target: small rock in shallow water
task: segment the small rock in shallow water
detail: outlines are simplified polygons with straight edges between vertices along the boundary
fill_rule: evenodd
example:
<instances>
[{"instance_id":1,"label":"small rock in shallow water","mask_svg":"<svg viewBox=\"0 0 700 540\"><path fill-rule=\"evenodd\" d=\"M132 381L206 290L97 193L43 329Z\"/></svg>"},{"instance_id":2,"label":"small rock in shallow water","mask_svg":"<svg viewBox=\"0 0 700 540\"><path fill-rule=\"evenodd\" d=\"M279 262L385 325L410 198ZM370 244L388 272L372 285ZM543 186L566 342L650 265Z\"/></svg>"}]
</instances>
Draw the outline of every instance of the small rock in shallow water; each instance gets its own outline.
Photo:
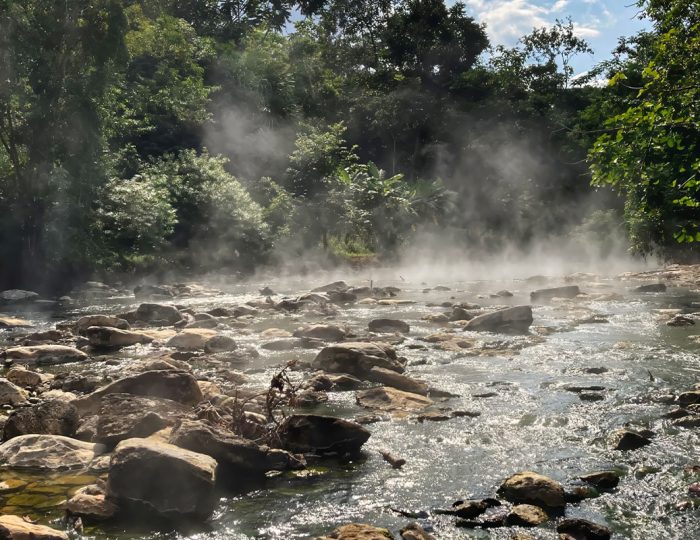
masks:
<instances>
[{"instance_id":1,"label":"small rock in shallow water","mask_svg":"<svg viewBox=\"0 0 700 540\"><path fill-rule=\"evenodd\" d=\"M526 504L521 504L513 507L507 517L505 522L509 525L528 527L535 527L549 520L549 517L546 512L537 506Z\"/></svg>"},{"instance_id":2,"label":"small rock in shallow water","mask_svg":"<svg viewBox=\"0 0 700 540\"><path fill-rule=\"evenodd\" d=\"M10 515L2 515L0 518L0 538L12 540L68 540L68 535L64 532L53 529L49 527L36 524L18 516Z\"/></svg>"},{"instance_id":3,"label":"small rock in shallow water","mask_svg":"<svg viewBox=\"0 0 700 540\"><path fill-rule=\"evenodd\" d=\"M635 450L651 444L651 440L648 438L636 432L626 429L619 429L612 433L609 438L609 444L614 450L627 451Z\"/></svg>"},{"instance_id":4,"label":"small rock in shallow water","mask_svg":"<svg viewBox=\"0 0 700 540\"><path fill-rule=\"evenodd\" d=\"M405 527L400 530L401 538L404 540L436 540L436 538L430 534L425 531L418 523L411 523Z\"/></svg>"},{"instance_id":5,"label":"small rock in shallow water","mask_svg":"<svg viewBox=\"0 0 700 540\"><path fill-rule=\"evenodd\" d=\"M350 524L339 527L327 536L317 538L314 540L394 540L394 537L388 529L380 528L365 524Z\"/></svg>"},{"instance_id":6,"label":"small rock in shallow water","mask_svg":"<svg viewBox=\"0 0 700 540\"><path fill-rule=\"evenodd\" d=\"M619 474L615 471L607 470L609 471L599 471L581 476L580 479L593 485L600 489L611 489L616 487L619 483Z\"/></svg>"},{"instance_id":7,"label":"small rock in shallow water","mask_svg":"<svg viewBox=\"0 0 700 540\"><path fill-rule=\"evenodd\" d=\"M556 529L558 533L568 535L568 537L574 540L609 540L611 537L611 532L608 528L583 519L565 519L558 523Z\"/></svg>"},{"instance_id":8,"label":"small rock in shallow water","mask_svg":"<svg viewBox=\"0 0 700 540\"><path fill-rule=\"evenodd\" d=\"M516 504L530 504L547 508L562 508L566 505L564 488L561 484L550 478L534 472L527 471L516 474L508 478L500 487L498 493L507 500Z\"/></svg>"}]
</instances>

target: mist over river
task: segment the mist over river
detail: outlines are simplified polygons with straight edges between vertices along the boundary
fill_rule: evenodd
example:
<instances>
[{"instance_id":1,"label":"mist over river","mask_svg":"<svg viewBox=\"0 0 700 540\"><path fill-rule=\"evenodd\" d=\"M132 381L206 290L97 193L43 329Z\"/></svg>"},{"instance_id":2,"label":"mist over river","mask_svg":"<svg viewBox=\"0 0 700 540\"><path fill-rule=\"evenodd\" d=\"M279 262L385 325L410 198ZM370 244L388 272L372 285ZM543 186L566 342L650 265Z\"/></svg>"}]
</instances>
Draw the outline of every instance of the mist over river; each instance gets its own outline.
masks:
<instances>
[{"instance_id":1,"label":"mist over river","mask_svg":"<svg viewBox=\"0 0 700 540\"><path fill-rule=\"evenodd\" d=\"M89 354L85 360L55 365L26 365L44 377L43 385L26 390L26 402L5 405L8 411L41 403L52 377L67 373L96 381L96 388L125 376L139 362L166 354L187 365L197 380L212 383L221 395L264 391L286 362L297 360L288 373L291 382L300 385L316 374L311 365L323 347L349 342L386 342L405 363L404 375L426 383L431 404L420 410L382 412L357 403L357 394L378 384L363 382L361 389L329 389L296 407L282 406L284 413L318 414L360 421L371 434L356 456L307 457L305 468L269 473L257 483L217 487L215 508L211 519L176 527L157 519L115 519L101 523L83 519L83 529L69 532L75 538L301 539L327 535L342 524L364 523L389 529L396 538L409 522L416 522L436 538L510 539L518 530L536 539L557 539L561 514L527 530L515 525L456 527L457 517L434 511L451 507L455 501L493 499L504 480L521 471L535 471L562 484L568 492L585 485L578 477L597 471L613 471L620 479L616 488L587 490L589 498L567 503L562 513L568 518L582 518L611 529L613 539L700 539L700 499L697 495L700 478L700 429L692 403L685 416L665 416L679 407L678 396L697 387L700 364L700 271L689 266L654 272L605 276L589 274L469 281L450 276L412 278L399 272L357 272L292 279L268 277L246 282L219 281L146 300L118 288L101 295L75 294L61 302L0 305L2 315L25 320L33 327L0 330L0 348L19 346L27 333L44 332L89 314L124 314L147 301L176 306L180 312L192 314L217 313L207 329L235 340L237 356L225 358L191 346L186 354L167 343L180 328L133 323L131 327L150 334L149 342L104 351L66 332L54 340L76 346ZM107 477L109 466L52 473L16 469L3 460L0 446L0 513L29 516L62 531L74 526L63 521L65 501L81 487ZM468 322L481 314L516 306L532 306L532 323L523 331L474 331ZM634 450L616 450L610 436L624 427L651 441ZM343 332L338 340L299 337L298 328L330 324ZM407 322L410 331L369 331L368 324L377 318ZM578 286L578 294L530 296L534 290ZM308 297L308 291L339 278L346 284ZM405 460L403 467L394 469L381 455L386 451ZM665 283L655 292L641 292L638 286ZM81 387L63 389L82 399Z\"/></svg>"}]
</instances>

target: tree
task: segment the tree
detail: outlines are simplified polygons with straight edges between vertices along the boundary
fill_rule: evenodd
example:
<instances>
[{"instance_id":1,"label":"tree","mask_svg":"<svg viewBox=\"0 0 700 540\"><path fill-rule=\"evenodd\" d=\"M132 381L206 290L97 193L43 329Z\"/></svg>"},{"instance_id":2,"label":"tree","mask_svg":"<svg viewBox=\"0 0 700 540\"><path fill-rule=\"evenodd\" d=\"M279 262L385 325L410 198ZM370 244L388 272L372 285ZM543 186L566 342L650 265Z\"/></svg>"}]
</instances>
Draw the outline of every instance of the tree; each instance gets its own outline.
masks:
<instances>
[{"instance_id":1,"label":"tree","mask_svg":"<svg viewBox=\"0 0 700 540\"><path fill-rule=\"evenodd\" d=\"M638 252L649 253L656 248L667 254L678 253L677 243L700 241L700 145L700 17L700 6L694 1L678 0L670 3L652 1L645 4L647 15L654 21L655 37L651 46L651 58L642 72L643 84L629 107L605 121L606 131L596 141L589 154L594 185L609 185L625 196L627 221L634 247ZM628 75L621 71L610 79L610 85L624 85Z\"/></svg>"}]
</instances>

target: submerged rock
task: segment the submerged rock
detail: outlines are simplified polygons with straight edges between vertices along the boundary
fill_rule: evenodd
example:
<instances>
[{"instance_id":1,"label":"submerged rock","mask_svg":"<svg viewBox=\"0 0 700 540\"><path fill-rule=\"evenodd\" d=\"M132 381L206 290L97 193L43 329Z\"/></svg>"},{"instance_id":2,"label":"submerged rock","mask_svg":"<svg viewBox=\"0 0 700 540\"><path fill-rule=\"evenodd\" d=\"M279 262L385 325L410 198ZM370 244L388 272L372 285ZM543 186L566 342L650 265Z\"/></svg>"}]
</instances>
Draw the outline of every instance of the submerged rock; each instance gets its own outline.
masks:
<instances>
[{"instance_id":1,"label":"submerged rock","mask_svg":"<svg viewBox=\"0 0 700 540\"><path fill-rule=\"evenodd\" d=\"M464 330L471 331L526 331L533 322L532 310L530 306L517 306L483 314L473 318L464 326Z\"/></svg>"},{"instance_id":2,"label":"submerged rock","mask_svg":"<svg viewBox=\"0 0 700 540\"><path fill-rule=\"evenodd\" d=\"M394 413L402 413L422 410L433 404L433 401L426 397L418 394L402 391L394 388L384 386L357 392L356 397L358 404L366 408Z\"/></svg>"},{"instance_id":3,"label":"submerged rock","mask_svg":"<svg viewBox=\"0 0 700 540\"><path fill-rule=\"evenodd\" d=\"M166 517L175 519L193 517L199 519L207 519L212 515L217 499L214 489L215 485L217 462L209 456L183 449L171 444L145 439L134 439L123 440L116 448L111 458L107 489L108 495L126 504L134 504L147 507Z\"/></svg>"},{"instance_id":4,"label":"submerged rock","mask_svg":"<svg viewBox=\"0 0 700 540\"><path fill-rule=\"evenodd\" d=\"M507 479L499 488L498 494L510 502L517 504L528 504L547 508L558 509L563 508L566 504L564 487L561 484L550 478L534 472L526 471L515 474Z\"/></svg>"},{"instance_id":5,"label":"submerged rock","mask_svg":"<svg viewBox=\"0 0 700 540\"><path fill-rule=\"evenodd\" d=\"M41 364L56 364L82 361L88 358L87 354L75 348L61 345L35 345L32 346L8 348L0 355L7 361Z\"/></svg>"},{"instance_id":6,"label":"submerged rock","mask_svg":"<svg viewBox=\"0 0 700 540\"><path fill-rule=\"evenodd\" d=\"M578 286L573 285L571 286L566 286L550 288L535 290L530 293L530 297L532 301L547 300L554 298L574 298L581 293Z\"/></svg>"},{"instance_id":7,"label":"submerged rock","mask_svg":"<svg viewBox=\"0 0 700 540\"><path fill-rule=\"evenodd\" d=\"M74 436L79 422L78 410L71 404L61 400L52 400L33 406L20 409L13 411L5 423L3 431L3 440L8 440L18 436L30 434L60 435L70 437Z\"/></svg>"},{"instance_id":8,"label":"submerged rock","mask_svg":"<svg viewBox=\"0 0 700 540\"><path fill-rule=\"evenodd\" d=\"M14 469L58 470L65 469L84 469L88 467L93 459L104 452L104 446L85 442L58 435L39 435L32 434L18 436L0 445L0 467Z\"/></svg>"},{"instance_id":9,"label":"submerged rock","mask_svg":"<svg viewBox=\"0 0 700 540\"><path fill-rule=\"evenodd\" d=\"M418 523L413 522L406 526L400 530L401 538L404 540L437 540L434 536L425 531Z\"/></svg>"},{"instance_id":10,"label":"submerged rock","mask_svg":"<svg viewBox=\"0 0 700 540\"><path fill-rule=\"evenodd\" d=\"M364 379L373 367L383 368L400 373L404 373L404 367L398 359L395 350L388 345L383 343L347 342L323 348L318 354L312 363L312 368L334 373L347 373Z\"/></svg>"},{"instance_id":11,"label":"submerged rock","mask_svg":"<svg viewBox=\"0 0 700 540\"><path fill-rule=\"evenodd\" d=\"M616 471L600 471L588 474L578 477L582 480L600 489L610 489L614 488L618 485L620 480L619 475Z\"/></svg>"},{"instance_id":12,"label":"submerged rock","mask_svg":"<svg viewBox=\"0 0 700 540\"><path fill-rule=\"evenodd\" d=\"M370 438L370 432L360 425L350 421L332 417L317 415L293 415L285 419L278 431L279 436L284 448L293 452L325 454L357 454L362 446Z\"/></svg>"},{"instance_id":13,"label":"submerged rock","mask_svg":"<svg viewBox=\"0 0 700 540\"><path fill-rule=\"evenodd\" d=\"M21 517L13 515L2 515L0 518L0 538L11 540L68 540L68 535L64 532L45 526L31 522Z\"/></svg>"},{"instance_id":14,"label":"submerged rock","mask_svg":"<svg viewBox=\"0 0 700 540\"><path fill-rule=\"evenodd\" d=\"M565 519L558 523L556 530L567 540L609 540L611 537L611 530L605 527L583 519Z\"/></svg>"}]
</instances>

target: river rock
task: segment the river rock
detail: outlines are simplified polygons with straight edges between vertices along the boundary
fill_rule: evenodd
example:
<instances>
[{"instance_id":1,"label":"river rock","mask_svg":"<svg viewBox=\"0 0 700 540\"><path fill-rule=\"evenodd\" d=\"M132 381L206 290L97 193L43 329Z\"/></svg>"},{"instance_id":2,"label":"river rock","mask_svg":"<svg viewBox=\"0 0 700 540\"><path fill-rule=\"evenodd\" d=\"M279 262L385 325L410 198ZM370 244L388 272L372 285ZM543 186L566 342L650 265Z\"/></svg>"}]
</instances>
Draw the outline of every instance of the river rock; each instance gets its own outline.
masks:
<instances>
[{"instance_id":1,"label":"river rock","mask_svg":"<svg viewBox=\"0 0 700 540\"><path fill-rule=\"evenodd\" d=\"M203 398L201 391L196 380L190 372L171 370L155 370L133 374L113 382L97 390L91 394L74 402L81 414L97 413L103 396L110 394L129 394L167 399L186 405L193 405L200 402Z\"/></svg>"},{"instance_id":2,"label":"river rock","mask_svg":"<svg viewBox=\"0 0 700 540\"><path fill-rule=\"evenodd\" d=\"M678 400L680 405L684 407L695 404L700 403L700 390L693 390L680 394Z\"/></svg>"},{"instance_id":3,"label":"river rock","mask_svg":"<svg viewBox=\"0 0 700 540\"><path fill-rule=\"evenodd\" d=\"M15 406L26 402L27 398L27 394L26 391L4 378L0 378L0 405L10 405Z\"/></svg>"},{"instance_id":4,"label":"river rock","mask_svg":"<svg viewBox=\"0 0 700 540\"><path fill-rule=\"evenodd\" d=\"M191 350L195 350L204 349L207 342L218 335L216 331L209 329L193 329L185 329L169 339L166 343L167 347L172 347L180 349Z\"/></svg>"},{"instance_id":5,"label":"river rock","mask_svg":"<svg viewBox=\"0 0 700 540\"><path fill-rule=\"evenodd\" d=\"M494 499L485 499L481 500L460 500L455 502L450 509L436 511L437 514L451 515L465 519L472 519L477 517L484 513L488 509L495 506L500 506L500 502Z\"/></svg>"},{"instance_id":6,"label":"river rock","mask_svg":"<svg viewBox=\"0 0 700 540\"><path fill-rule=\"evenodd\" d=\"M26 320L17 318L4 316L0 316L0 329L9 329L24 328L28 328L33 326L31 322Z\"/></svg>"},{"instance_id":7,"label":"river rock","mask_svg":"<svg viewBox=\"0 0 700 540\"><path fill-rule=\"evenodd\" d=\"M332 373L347 373L363 379L374 366L387 369L400 373L404 373L404 367L398 359L395 351L389 345L382 343L347 342L323 348L312 362L312 368Z\"/></svg>"},{"instance_id":8,"label":"river rock","mask_svg":"<svg viewBox=\"0 0 700 540\"><path fill-rule=\"evenodd\" d=\"M695 325L695 320L692 318L681 314L677 314L670 320L666 322L666 325L670 327L686 327Z\"/></svg>"},{"instance_id":9,"label":"river rock","mask_svg":"<svg viewBox=\"0 0 700 540\"><path fill-rule=\"evenodd\" d=\"M620 429L611 433L608 439L610 445L614 450L627 451L635 450L651 444L651 440L639 433L628 429Z\"/></svg>"},{"instance_id":10,"label":"river rock","mask_svg":"<svg viewBox=\"0 0 700 540\"><path fill-rule=\"evenodd\" d=\"M36 345L32 346L8 348L2 353L2 357L13 362L28 363L33 363L43 365L57 364L82 361L88 358L87 354L75 348L61 345Z\"/></svg>"},{"instance_id":11,"label":"river rock","mask_svg":"<svg viewBox=\"0 0 700 540\"><path fill-rule=\"evenodd\" d=\"M375 319L369 322L368 327L369 331L381 333L390 333L397 332L406 334L410 332L410 326L404 321L393 319L381 318L383 319Z\"/></svg>"},{"instance_id":12,"label":"river rock","mask_svg":"<svg viewBox=\"0 0 700 540\"><path fill-rule=\"evenodd\" d=\"M403 391L426 396L429 390L427 383L409 377L391 370L377 367L373 367L366 376L367 380L379 383L385 386L389 386Z\"/></svg>"},{"instance_id":13,"label":"river rock","mask_svg":"<svg viewBox=\"0 0 700 540\"><path fill-rule=\"evenodd\" d=\"M167 399L139 396L128 394L109 394L102 397L97 420L95 434L93 441L102 443L110 447L114 446L124 439L147 437L166 427L174 424L177 418L185 415L189 410L179 403Z\"/></svg>"},{"instance_id":14,"label":"river rock","mask_svg":"<svg viewBox=\"0 0 700 540\"><path fill-rule=\"evenodd\" d=\"M28 521L21 517L13 515L0 515L0 538L10 540L68 540L68 535L64 532Z\"/></svg>"},{"instance_id":15,"label":"river rock","mask_svg":"<svg viewBox=\"0 0 700 540\"><path fill-rule=\"evenodd\" d=\"M312 289L311 291L312 293L334 291L345 291L350 288L348 284L343 281L337 281Z\"/></svg>"},{"instance_id":16,"label":"river rock","mask_svg":"<svg viewBox=\"0 0 700 540\"><path fill-rule=\"evenodd\" d=\"M609 540L611 537L611 530L605 527L583 519L565 519L557 524L556 531L562 535L566 535L567 540Z\"/></svg>"},{"instance_id":17,"label":"river rock","mask_svg":"<svg viewBox=\"0 0 700 540\"><path fill-rule=\"evenodd\" d=\"M251 441L237 436L232 432L221 427L208 424L203 421L182 420L171 433L169 443L191 451L207 455L213 458L226 470L226 474L245 474L257 476L271 470L285 470L298 467L300 463L296 458L283 450L271 449L265 446L260 446Z\"/></svg>"},{"instance_id":18,"label":"river rock","mask_svg":"<svg viewBox=\"0 0 700 540\"><path fill-rule=\"evenodd\" d=\"M600 489L613 489L618 485L620 480L619 475L616 471L600 471L584 475L578 478Z\"/></svg>"},{"instance_id":19,"label":"river rock","mask_svg":"<svg viewBox=\"0 0 700 540\"><path fill-rule=\"evenodd\" d=\"M14 366L8 371L6 376L7 380L23 388L35 388L43 382L42 374L28 370L22 366Z\"/></svg>"},{"instance_id":20,"label":"river rock","mask_svg":"<svg viewBox=\"0 0 700 540\"><path fill-rule=\"evenodd\" d=\"M633 290L636 292L647 293L655 293L664 292L667 290L667 286L662 283L654 283L652 284L648 284L639 286Z\"/></svg>"},{"instance_id":21,"label":"river rock","mask_svg":"<svg viewBox=\"0 0 700 540\"><path fill-rule=\"evenodd\" d=\"M334 325L317 324L300 328L293 333L293 337L317 339L324 341L341 341L346 337L347 333L344 329Z\"/></svg>"},{"instance_id":22,"label":"river rock","mask_svg":"<svg viewBox=\"0 0 700 540\"><path fill-rule=\"evenodd\" d=\"M89 521L100 521L109 519L115 516L119 510L117 506L114 502L107 498L105 488L101 485L93 484L81 488L67 501L65 507L68 515L80 517Z\"/></svg>"},{"instance_id":23,"label":"river rock","mask_svg":"<svg viewBox=\"0 0 700 540\"><path fill-rule=\"evenodd\" d=\"M39 299L40 295L37 292L15 289L0 291L0 304L9 304L28 303L33 302Z\"/></svg>"},{"instance_id":24,"label":"river rock","mask_svg":"<svg viewBox=\"0 0 700 540\"><path fill-rule=\"evenodd\" d=\"M425 531L418 523L414 522L401 529L400 532L401 538L404 540L437 540L434 536Z\"/></svg>"},{"instance_id":25,"label":"river rock","mask_svg":"<svg viewBox=\"0 0 700 540\"><path fill-rule=\"evenodd\" d=\"M390 531L384 528L380 528L365 524L347 524L336 529L327 536L314 539L317 540L393 540L394 538Z\"/></svg>"},{"instance_id":26,"label":"river rock","mask_svg":"<svg viewBox=\"0 0 700 540\"><path fill-rule=\"evenodd\" d=\"M293 452L325 454L357 454L362 446L370 438L370 432L359 424L339 418L317 415L291 415L284 420L278 431L279 436L284 448Z\"/></svg>"},{"instance_id":27,"label":"river rock","mask_svg":"<svg viewBox=\"0 0 700 540\"><path fill-rule=\"evenodd\" d=\"M573 285L571 286L566 286L550 288L535 290L530 293L530 297L532 301L547 300L554 298L574 298L580 294L580 290L578 286Z\"/></svg>"},{"instance_id":28,"label":"river rock","mask_svg":"<svg viewBox=\"0 0 700 540\"><path fill-rule=\"evenodd\" d=\"M357 403L362 406L371 409L395 413L402 413L422 410L433 404L432 400L422 395L402 391L391 387L383 386L357 392L356 397Z\"/></svg>"},{"instance_id":29,"label":"river rock","mask_svg":"<svg viewBox=\"0 0 700 540\"><path fill-rule=\"evenodd\" d=\"M148 323L164 323L164 325L173 325L181 321L183 318L182 314L173 306L169 305L149 303L142 303L137 309L134 315L137 320Z\"/></svg>"},{"instance_id":30,"label":"river rock","mask_svg":"<svg viewBox=\"0 0 700 540\"><path fill-rule=\"evenodd\" d=\"M188 517L207 519L212 515L217 500L214 489L215 485L217 464L214 459L206 455L189 451L171 444L145 439L129 439L119 443L111 457L107 492L109 496L128 504L133 503L145 506L164 516L173 518Z\"/></svg>"},{"instance_id":31,"label":"river rock","mask_svg":"<svg viewBox=\"0 0 700 540\"><path fill-rule=\"evenodd\" d=\"M78 333L82 334L86 330L91 327L103 327L114 328L122 330L129 330L131 325L125 320L115 316L96 314L98 315L90 315L84 316L77 320L74 326L74 330Z\"/></svg>"},{"instance_id":32,"label":"river rock","mask_svg":"<svg viewBox=\"0 0 700 540\"><path fill-rule=\"evenodd\" d=\"M131 346L137 344L144 344L152 342L153 338L143 333L103 326L93 326L86 329L84 333L93 347L102 348L118 348Z\"/></svg>"},{"instance_id":33,"label":"river rock","mask_svg":"<svg viewBox=\"0 0 700 540\"><path fill-rule=\"evenodd\" d=\"M36 405L15 410L11 413L4 426L3 435L3 440L8 440L18 436L30 434L60 435L70 437L74 436L79 422L78 410L71 404L61 400L50 400Z\"/></svg>"},{"instance_id":34,"label":"river rock","mask_svg":"<svg viewBox=\"0 0 700 540\"><path fill-rule=\"evenodd\" d=\"M464 326L464 330L471 331L526 331L533 322L532 310L530 306L515 306L480 315L473 318Z\"/></svg>"},{"instance_id":35,"label":"river rock","mask_svg":"<svg viewBox=\"0 0 700 540\"><path fill-rule=\"evenodd\" d=\"M547 508L558 509L562 508L566 505L564 488L561 484L550 478L534 472L526 471L515 474L507 479L499 488L498 494L510 502L517 504L528 504Z\"/></svg>"},{"instance_id":36,"label":"river rock","mask_svg":"<svg viewBox=\"0 0 700 540\"><path fill-rule=\"evenodd\" d=\"M87 468L95 457L103 453L104 449L102 445L85 442L62 436L54 435L30 434L15 437L0 445L0 467L12 469L35 469L46 470L79 469Z\"/></svg>"},{"instance_id":37,"label":"river rock","mask_svg":"<svg viewBox=\"0 0 700 540\"><path fill-rule=\"evenodd\" d=\"M233 338L223 335L217 335L210 338L205 342L204 347L205 352L209 354L213 354L233 351L237 349L237 343Z\"/></svg>"},{"instance_id":38,"label":"river rock","mask_svg":"<svg viewBox=\"0 0 700 540\"><path fill-rule=\"evenodd\" d=\"M510 525L528 527L535 527L546 522L549 518L546 512L540 507L528 504L519 504L512 508L506 519L506 523Z\"/></svg>"}]
</instances>

